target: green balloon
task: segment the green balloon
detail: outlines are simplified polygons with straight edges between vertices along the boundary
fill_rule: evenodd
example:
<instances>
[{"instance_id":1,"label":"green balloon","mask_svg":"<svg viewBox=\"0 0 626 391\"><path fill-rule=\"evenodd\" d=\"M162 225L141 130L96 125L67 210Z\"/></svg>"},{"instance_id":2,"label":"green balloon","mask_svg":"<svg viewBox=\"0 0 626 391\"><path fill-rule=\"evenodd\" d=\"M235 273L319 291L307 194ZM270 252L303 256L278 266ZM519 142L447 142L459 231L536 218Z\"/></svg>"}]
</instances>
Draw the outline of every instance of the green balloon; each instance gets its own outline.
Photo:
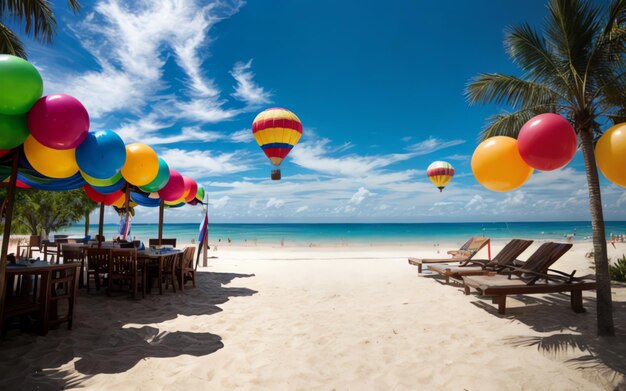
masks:
<instances>
[{"instance_id":1,"label":"green balloon","mask_svg":"<svg viewBox=\"0 0 626 391\"><path fill-rule=\"evenodd\" d=\"M141 190L148 193L156 192L162 189L168 183L170 176L170 172L169 167L166 161L159 157L159 166L158 173L155 179L146 185L140 187Z\"/></svg>"},{"instance_id":2,"label":"green balloon","mask_svg":"<svg viewBox=\"0 0 626 391\"><path fill-rule=\"evenodd\" d=\"M23 144L30 133L27 126L27 114L17 115L8 115L0 114L0 149L11 149Z\"/></svg>"},{"instance_id":3,"label":"green balloon","mask_svg":"<svg viewBox=\"0 0 626 391\"><path fill-rule=\"evenodd\" d=\"M198 189L195 197L198 201L202 202L204 198L205 194L205 191L203 187L202 186L198 186Z\"/></svg>"},{"instance_id":4,"label":"green balloon","mask_svg":"<svg viewBox=\"0 0 626 391\"><path fill-rule=\"evenodd\" d=\"M0 114L15 115L27 113L35 102L40 98L43 92L43 81L39 73L35 67L27 61L21 58L15 56L2 54L0 57Z\"/></svg>"}]
</instances>

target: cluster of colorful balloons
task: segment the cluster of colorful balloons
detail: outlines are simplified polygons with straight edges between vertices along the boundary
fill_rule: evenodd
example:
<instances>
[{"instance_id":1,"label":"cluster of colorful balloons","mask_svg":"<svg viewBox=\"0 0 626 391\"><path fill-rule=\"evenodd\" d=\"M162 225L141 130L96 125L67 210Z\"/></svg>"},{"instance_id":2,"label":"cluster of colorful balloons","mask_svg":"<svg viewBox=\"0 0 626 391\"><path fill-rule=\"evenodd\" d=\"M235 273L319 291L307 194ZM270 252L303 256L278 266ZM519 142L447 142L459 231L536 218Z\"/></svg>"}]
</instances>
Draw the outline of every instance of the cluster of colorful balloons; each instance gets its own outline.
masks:
<instances>
[{"instance_id":1,"label":"cluster of colorful balloons","mask_svg":"<svg viewBox=\"0 0 626 391\"><path fill-rule=\"evenodd\" d=\"M174 205L193 201L198 194L198 187L195 181L176 172L148 145L140 143L126 145L119 135L111 130L89 131L90 122L87 110L76 98L66 94L53 94L42 97L43 81L37 69L26 60L10 55L0 55L0 157L22 144L28 167L45 177L56 179L70 178L80 173L85 182L84 191L93 201L123 207L127 196L121 189L127 183Z\"/></svg>"},{"instance_id":2,"label":"cluster of colorful balloons","mask_svg":"<svg viewBox=\"0 0 626 391\"><path fill-rule=\"evenodd\" d=\"M504 136L497 136L486 139L475 150L471 160L471 167L477 181L490 190L501 192L514 190L523 185L531 176L534 170L549 171L561 168L571 161L577 150L577 137L575 131L569 122L559 114L545 113L532 118L522 126L517 139Z\"/></svg>"}]
</instances>

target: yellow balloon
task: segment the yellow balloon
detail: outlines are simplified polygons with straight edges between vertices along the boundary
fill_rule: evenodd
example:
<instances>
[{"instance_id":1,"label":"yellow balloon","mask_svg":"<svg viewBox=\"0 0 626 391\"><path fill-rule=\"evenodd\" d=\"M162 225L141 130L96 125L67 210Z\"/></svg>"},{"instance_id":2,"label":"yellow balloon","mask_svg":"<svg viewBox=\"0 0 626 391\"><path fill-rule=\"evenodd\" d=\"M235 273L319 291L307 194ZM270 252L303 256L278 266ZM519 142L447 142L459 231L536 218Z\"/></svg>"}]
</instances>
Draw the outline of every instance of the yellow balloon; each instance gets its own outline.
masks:
<instances>
[{"instance_id":1,"label":"yellow balloon","mask_svg":"<svg viewBox=\"0 0 626 391\"><path fill-rule=\"evenodd\" d=\"M471 164L472 170L477 181L490 190L501 192L513 190L521 186L529 179L533 172L533 168L526 164L519 153L516 139L504 136L496 136L483 141L476 149L472 157Z\"/></svg>"},{"instance_id":2,"label":"yellow balloon","mask_svg":"<svg viewBox=\"0 0 626 391\"><path fill-rule=\"evenodd\" d=\"M123 208L125 207L126 195L124 192L115 202L114 201L111 205L116 207L119 208Z\"/></svg>"},{"instance_id":3,"label":"yellow balloon","mask_svg":"<svg viewBox=\"0 0 626 391\"><path fill-rule=\"evenodd\" d=\"M595 155L598 168L608 180L622 187L626 187L626 123L622 123L613 126L604 133L597 142L595 149Z\"/></svg>"},{"instance_id":4,"label":"yellow balloon","mask_svg":"<svg viewBox=\"0 0 626 391\"><path fill-rule=\"evenodd\" d=\"M31 166L38 172L48 177L60 179L70 177L78 172L79 169L75 159L75 149L58 150L47 147L41 144L30 134L24 142L24 151L27 159Z\"/></svg>"},{"instance_id":5,"label":"yellow balloon","mask_svg":"<svg viewBox=\"0 0 626 391\"><path fill-rule=\"evenodd\" d=\"M127 157L124 165L121 170L122 175L126 180L128 182L136 186L143 186L148 184L157 177L159 166L159 162L157 154L152 148L145 144L139 143L134 143L126 146Z\"/></svg>"}]
</instances>

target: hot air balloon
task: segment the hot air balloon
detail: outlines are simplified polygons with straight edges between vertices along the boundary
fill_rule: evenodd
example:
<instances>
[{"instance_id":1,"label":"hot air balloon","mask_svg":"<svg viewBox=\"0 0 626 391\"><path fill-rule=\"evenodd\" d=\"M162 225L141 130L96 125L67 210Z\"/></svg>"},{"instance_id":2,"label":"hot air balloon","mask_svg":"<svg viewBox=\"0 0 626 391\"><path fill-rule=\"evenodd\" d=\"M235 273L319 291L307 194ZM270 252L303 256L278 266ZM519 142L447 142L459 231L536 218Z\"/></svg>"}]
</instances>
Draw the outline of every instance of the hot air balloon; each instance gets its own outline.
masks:
<instances>
[{"instance_id":1,"label":"hot air balloon","mask_svg":"<svg viewBox=\"0 0 626 391\"><path fill-rule=\"evenodd\" d=\"M252 129L255 139L273 165L278 167L291 150L298 142L302 135L302 124L297 116L290 111L282 108L271 108L265 110L257 115L252 124ZM280 180L281 176L280 168L272 171L271 180Z\"/></svg>"},{"instance_id":2,"label":"hot air balloon","mask_svg":"<svg viewBox=\"0 0 626 391\"><path fill-rule=\"evenodd\" d=\"M427 170L427 174L432 183L439 188L440 192L444 189L446 185L450 182L454 175L454 169L450 163L443 161L435 161L429 165Z\"/></svg>"}]
</instances>

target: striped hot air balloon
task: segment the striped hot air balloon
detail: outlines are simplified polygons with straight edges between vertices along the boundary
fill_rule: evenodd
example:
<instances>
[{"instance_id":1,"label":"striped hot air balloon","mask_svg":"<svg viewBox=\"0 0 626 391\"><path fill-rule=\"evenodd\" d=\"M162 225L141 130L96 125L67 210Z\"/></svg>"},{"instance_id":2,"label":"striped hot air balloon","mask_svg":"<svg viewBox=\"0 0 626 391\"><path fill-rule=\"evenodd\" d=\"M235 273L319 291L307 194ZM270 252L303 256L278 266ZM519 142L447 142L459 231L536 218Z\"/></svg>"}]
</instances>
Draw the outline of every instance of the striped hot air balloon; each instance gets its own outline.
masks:
<instances>
[{"instance_id":1,"label":"striped hot air balloon","mask_svg":"<svg viewBox=\"0 0 626 391\"><path fill-rule=\"evenodd\" d=\"M302 124L297 116L290 111L282 108L270 108L258 114L254 120L252 126L253 136L273 165L278 167L291 150L298 142L302 135ZM280 169L272 170L272 179L276 180L280 180Z\"/></svg>"},{"instance_id":2,"label":"striped hot air balloon","mask_svg":"<svg viewBox=\"0 0 626 391\"><path fill-rule=\"evenodd\" d=\"M453 166L449 163L444 161L435 161L429 165L427 170L427 174L432 183L439 188L440 192L444 189L446 185L450 182L454 175L454 170Z\"/></svg>"}]
</instances>

